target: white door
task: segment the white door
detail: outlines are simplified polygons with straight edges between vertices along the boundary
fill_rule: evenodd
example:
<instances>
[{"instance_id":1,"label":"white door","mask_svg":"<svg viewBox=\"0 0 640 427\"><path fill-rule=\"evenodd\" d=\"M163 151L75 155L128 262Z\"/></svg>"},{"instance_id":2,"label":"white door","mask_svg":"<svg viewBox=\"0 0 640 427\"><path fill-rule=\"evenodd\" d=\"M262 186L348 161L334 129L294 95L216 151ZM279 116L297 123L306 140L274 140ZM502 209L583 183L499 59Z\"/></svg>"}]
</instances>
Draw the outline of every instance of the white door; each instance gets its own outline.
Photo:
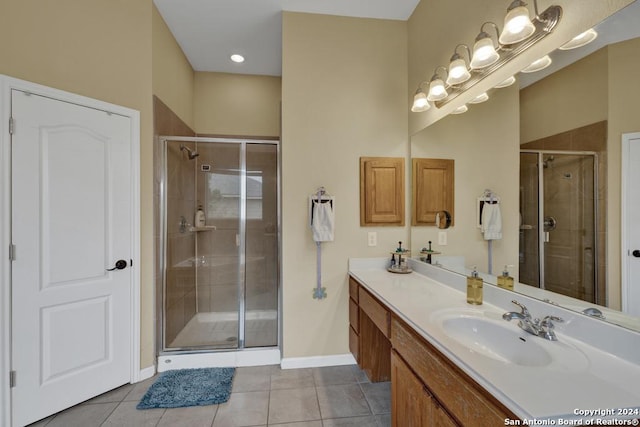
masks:
<instances>
[{"instance_id":1,"label":"white door","mask_svg":"<svg viewBox=\"0 0 640 427\"><path fill-rule=\"evenodd\" d=\"M15 259L12 264L12 311L11 364L17 384L11 389L13 426L25 425L131 381L131 261L132 256L131 155L131 127L130 118L13 89L11 97L11 108L15 126L12 141L12 241L15 246ZM121 259L120 269L106 271Z\"/></svg>"},{"instance_id":2,"label":"white door","mask_svg":"<svg viewBox=\"0 0 640 427\"><path fill-rule=\"evenodd\" d=\"M623 213L622 236L623 245L621 254L623 259L622 308L625 313L633 316L640 317L640 220L640 189L638 185L640 181L640 133L624 134L622 147L623 171L622 195L623 201L622 205Z\"/></svg>"}]
</instances>

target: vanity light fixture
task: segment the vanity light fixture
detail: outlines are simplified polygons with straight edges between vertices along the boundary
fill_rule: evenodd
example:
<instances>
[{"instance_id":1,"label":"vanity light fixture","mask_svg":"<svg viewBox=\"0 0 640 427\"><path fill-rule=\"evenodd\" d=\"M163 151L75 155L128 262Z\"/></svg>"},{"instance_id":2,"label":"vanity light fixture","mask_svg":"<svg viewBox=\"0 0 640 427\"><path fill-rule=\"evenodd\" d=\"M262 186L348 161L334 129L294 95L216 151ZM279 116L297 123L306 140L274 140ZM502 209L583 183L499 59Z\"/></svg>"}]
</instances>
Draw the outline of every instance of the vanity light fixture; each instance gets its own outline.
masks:
<instances>
[{"instance_id":1,"label":"vanity light fixture","mask_svg":"<svg viewBox=\"0 0 640 427\"><path fill-rule=\"evenodd\" d=\"M506 79L502 82L495 86L493 87L496 88L502 88L507 87L515 83L516 79L514 76L512 76Z\"/></svg>"},{"instance_id":2,"label":"vanity light fixture","mask_svg":"<svg viewBox=\"0 0 640 427\"><path fill-rule=\"evenodd\" d=\"M496 24L492 22L486 22L482 24L480 32L476 38L473 50L473 55L470 64L471 69L473 70L485 68L497 62L500 56L495 47L494 42L490 35L486 32L484 30L485 25L489 24L493 26L496 32L497 38L501 37L500 36L498 28Z\"/></svg>"},{"instance_id":3,"label":"vanity light fixture","mask_svg":"<svg viewBox=\"0 0 640 427\"><path fill-rule=\"evenodd\" d=\"M412 112L420 112L427 111L430 107L427 97L420 86L416 91L411 109Z\"/></svg>"},{"instance_id":4,"label":"vanity light fixture","mask_svg":"<svg viewBox=\"0 0 640 427\"><path fill-rule=\"evenodd\" d=\"M539 71L546 68L550 65L551 65L552 61L548 54L546 55L541 58L538 59L522 70L521 71L521 72L526 73L531 73Z\"/></svg>"},{"instance_id":5,"label":"vanity light fixture","mask_svg":"<svg viewBox=\"0 0 640 427\"><path fill-rule=\"evenodd\" d=\"M521 0L514 0L507 9L507 14L504 20L504 25L502 33L499 38L500 45L510 45L524 40L531 36L535 31L535 27L530 18L527 3ZM537 18L537 0L534 0L534 5Z\"/></svg>"},{"instance_id":6,"label":"vanity light fixture","mask_svg":"<svg viewBox=\"0 0 640 427\"><path fill-rule=\"evenodd\" d=\"M438 74L438 69L443 69L446 74L447 70L444 66L438 66L435 70L429 84L429 89L427 97L427 101L438 101L443 99L447 97L448 93L445 87L445 84L443 80Z\"/></svg>"},{"instance_id":7,"label":"vanity light fixture","mask_svg":"<svg viewBox=\"0 0 640 427\"><path fill-rule=\"evenodd\" d=\"M464 44L458 44L454 50L454 54L452 56L450 60L448 75L446 82L448 86L457 85L463 83L468 80L471 76L469 71L467 67L467 63L464 58L459 55L457 51L459 47L465 47L470 62L471 57L471 53L469 47Z\"/></svg>"},{"instance_id":8,"label":"vanity light fixture","mask_svg":"<svg viewBox=\"0 0 640 427\"><path fill-rule=\"evenodd\" d=\"M558 49L563 50L569 50L577 48L584 46L589 43L596 39L599 34L592 28L582 33L575 37L565 44Z\"/></svg>"},{"instance_id":9,"label":"vanity light fixture","mask_svg":"<svg viewBox=\"0 0 640 427\"><path fill-rule=\"evenodd\" d=\"M487 92L483 92L483 93L477 96L468 102L471 104L478 104L487 101L489 98Z\"/></svg>"},{"instance_id":10,"label":"vanity light fixture","mask_svg":"<svg viewBox=\"0 0 640 427\"><path fill-rule=\"evenodd\" d=\"M477 36L472 51L465 44L458 44L455 48L448 67L438 66L430 82L426 97L428 102L425 104L421 94L424 81L420 84L415 94L411 110L415 112L424 111L430 108L429 101L434 106L439 108L449 103L510 62L553 32L562 17L562 8L554 4L538 14L537 0L533 0L534 4L535 17L530 20L526 2L522 0L511 0L505 19L505 29L502 36L497 25L491 21L483 23ZM470 57L467 65L459 52L459 46L465 46ZM513 76L493 87L499 88L506 87L516 82ZM436 71L441 68L446 71L446 85ZM495 27L495 41L486 29L487 25ZM536 66L545 65L550 59L545 58L542 63L537 62Z\"/></svg>"},{"instance_id":11,"label":"vanity light fixture","mask_svg":"<svg viewBox=\"0 0 640 427\"><path fill-rule=\"evenodd\" d=\"M458 107L450 113L453 114L460 114L464 113L468 111L468 106L465 104L461 105L463 106Z\"/></svg>"},{"instance_id":12,"label":"vanity light fixture","mask_svg":"<svg viewBox=\"0 0 640 427\"><path fill-rule=\"evenodd\" d=\"M243 56L239 54L232 54L230 57L231 61L235 62L236 63L243 63L245 60L244 56Z\"/></svg>"}]
</instances>

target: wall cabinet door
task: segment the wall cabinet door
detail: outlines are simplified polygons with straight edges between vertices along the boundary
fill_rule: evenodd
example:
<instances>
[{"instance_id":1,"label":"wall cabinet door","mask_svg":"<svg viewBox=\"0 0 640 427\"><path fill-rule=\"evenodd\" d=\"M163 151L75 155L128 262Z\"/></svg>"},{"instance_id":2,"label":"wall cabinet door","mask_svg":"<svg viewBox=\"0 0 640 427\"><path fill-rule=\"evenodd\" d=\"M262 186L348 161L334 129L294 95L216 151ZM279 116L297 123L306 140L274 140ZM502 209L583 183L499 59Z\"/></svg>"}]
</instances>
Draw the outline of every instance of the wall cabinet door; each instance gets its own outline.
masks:
<instances>
[{"instance_id":1,"label":"wall cabinet door","mask_svg":"<svg viewBox=\"0 0 640 427\"><path fill-rule=\"evenodd\" d=\"M413 198L412 209L412 225L436 225L436 214L441 211L447 211L451 217L451 225L453 225L454 219L454 160L446 159L437 159L415 158L412 161L412 194Z\"/></svg>"},{"instance_id":2,"label":"wall cabinet door","mask_svg":"<svg viewBox=\"0 0 640 427\"><path fill-rule=\"evenodd\" d=\"M386 225L399 226L404 226L405 220L404 206L405 202L404 177L404 158L362 157L360 161L360 198L361 226L382 226Z\"/></svg>"}]
</instances>

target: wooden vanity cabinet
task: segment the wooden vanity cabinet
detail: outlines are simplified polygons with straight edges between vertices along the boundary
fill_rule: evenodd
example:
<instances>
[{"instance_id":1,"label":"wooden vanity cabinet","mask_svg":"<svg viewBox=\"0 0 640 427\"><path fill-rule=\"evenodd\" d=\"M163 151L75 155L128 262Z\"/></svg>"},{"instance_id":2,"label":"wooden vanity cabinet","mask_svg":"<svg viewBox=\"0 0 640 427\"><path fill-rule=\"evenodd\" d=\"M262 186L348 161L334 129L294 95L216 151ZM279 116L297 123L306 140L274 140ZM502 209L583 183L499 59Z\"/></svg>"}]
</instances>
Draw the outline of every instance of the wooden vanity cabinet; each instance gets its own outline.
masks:
<instances>
[{"instance_id":1,"label":"wooden vanity cabinet","mask_svg":"<svg viewBox=\"0 0 640 427\"><path fill-rule=\"evenodd\" d=\"M390 358L391 346L389 339L391 314L377 299L363 288L359 284L353 277L349 277L349 318L350 322L349 335L349 344L350 350L358 364L372 382L390 381L391 376Z\"/></svg>"},{"instance_id":2,"label":"wooden vanity cabinet","mask_svg":"<svg viewBox=\"0 0 640 427\"><path fill-rule=\"evenodd\" d=\"M458 425L447 413L420 380L405 363L395 350L392 350L391 357L392 409L392 426L401 427L420 427L424 426L435 427L453 427Z\"/></svg>"},{"instance_id":3,"label":"wooden vanity cabinet","mask_svg":"<svg viewBox=\"0 0 640 427\"><path fill-rule=\"evenodd\" d=\"M395 352L415 374L417 380L421 382L432 397L457 424L464 426L476 426L480 427L498 425L504 425L504 420L508 418L514 420L519 419L495 398L472 379L458 368L436 349L417 334L401 320L394 317L391 323L391 341ZM427 423L422 426L440 425ZM404 424L394 424L400 427ZM402 416L413 417L407 414ZM416 410L425 411L421 408Z\"/></svg>"}]
</instances>

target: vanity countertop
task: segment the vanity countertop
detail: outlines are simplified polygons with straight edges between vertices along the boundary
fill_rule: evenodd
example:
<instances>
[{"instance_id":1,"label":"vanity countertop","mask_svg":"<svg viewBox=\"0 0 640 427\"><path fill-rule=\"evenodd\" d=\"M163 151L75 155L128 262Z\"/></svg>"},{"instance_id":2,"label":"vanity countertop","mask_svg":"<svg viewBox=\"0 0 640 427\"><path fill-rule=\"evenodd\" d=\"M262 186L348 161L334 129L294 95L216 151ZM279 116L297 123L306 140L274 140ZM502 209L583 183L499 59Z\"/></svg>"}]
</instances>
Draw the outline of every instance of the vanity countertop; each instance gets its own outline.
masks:
<instances>
[{"instance_id":1,"label":"vanity countertop","mask_svg":"<svg viewBox=\"0 0 640 427\"><path fill-rule=\"evenodd\" d=\"M630 419L640 419L640 366L613 354L569 336L571 325L565 325L563 332L556 329L557 341L553 342L524 332L517 325L517 321L505 322L501 315L507 310L486 300L482 305L473 306L466 303L466 295L455 288L415 271L411 274L396 274L386 271L383 264L375 262L360 262L351 260L349 273L399 317L409 324L426 340L438 349L456 365L486 389L522 420L551 420L553 425L571 425L568 420L585 423L589 420L627 421L632 426ZM498 360L469 349L444 332L439 323L447 312L463 313L497 322L504 322L504 327L511 328L525 340L532 340L553 354L571 355L567 358L561 357L542 367L519 365ZM534 317L542 317L547 314L531 310ZM630 339L637 339L638 335L630 332ZM634 344L640 352L640 340ZM520 311L514 305L509 311Z\"/></svg>"}]
</instances>

